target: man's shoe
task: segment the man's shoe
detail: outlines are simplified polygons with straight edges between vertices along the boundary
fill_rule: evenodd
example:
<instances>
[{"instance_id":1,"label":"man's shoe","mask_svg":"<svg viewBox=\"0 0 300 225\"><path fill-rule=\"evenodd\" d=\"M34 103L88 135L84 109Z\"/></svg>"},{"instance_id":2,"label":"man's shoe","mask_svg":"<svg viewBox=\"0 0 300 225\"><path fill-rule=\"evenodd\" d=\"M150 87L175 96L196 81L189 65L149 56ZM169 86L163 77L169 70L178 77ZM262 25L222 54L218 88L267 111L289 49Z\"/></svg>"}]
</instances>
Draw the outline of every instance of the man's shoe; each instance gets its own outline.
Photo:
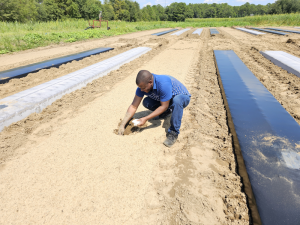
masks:
<instances>
[{"instance_id":1,"label":"man's shoe","mask_svg":"<svg viewBox=\"0 0 300 225\"><path fill-rule=\"evenodd\" d=\"M178 134L176 132L172 131L169 133L167 133L166 137L167 135L167 137L165 141L163 143L165 146L170 147L175 143L178 137Z\"/></svg>"}]
</instances>

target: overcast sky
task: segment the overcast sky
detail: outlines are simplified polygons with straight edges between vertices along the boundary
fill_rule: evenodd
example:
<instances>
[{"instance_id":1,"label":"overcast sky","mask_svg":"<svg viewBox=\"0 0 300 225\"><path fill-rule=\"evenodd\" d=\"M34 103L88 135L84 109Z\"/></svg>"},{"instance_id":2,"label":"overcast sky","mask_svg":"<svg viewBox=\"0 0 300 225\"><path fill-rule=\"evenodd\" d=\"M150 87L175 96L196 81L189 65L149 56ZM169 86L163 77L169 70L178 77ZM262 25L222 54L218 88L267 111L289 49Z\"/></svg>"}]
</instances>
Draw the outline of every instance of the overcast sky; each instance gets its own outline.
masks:
<instances>
[{"instance_id":1,"label":"overcast sky","mask_svg":"<svg viewBox=\"0 0 300 225\"><path fill-rule=\"evenodd\" d=\"M173 2L185 2L186 4L193 3L193 4L198 3L227 3L232 6L238 6L242 5L247 2L251 3L252 4L260 4L265 5L269 3L273 3L277 0L176 0L134 0L137 1L139 3L141 8L147 5L154 5L161 4L164 8L166 4L167 5L171 4Z\"/></svg>"}]
</instances>

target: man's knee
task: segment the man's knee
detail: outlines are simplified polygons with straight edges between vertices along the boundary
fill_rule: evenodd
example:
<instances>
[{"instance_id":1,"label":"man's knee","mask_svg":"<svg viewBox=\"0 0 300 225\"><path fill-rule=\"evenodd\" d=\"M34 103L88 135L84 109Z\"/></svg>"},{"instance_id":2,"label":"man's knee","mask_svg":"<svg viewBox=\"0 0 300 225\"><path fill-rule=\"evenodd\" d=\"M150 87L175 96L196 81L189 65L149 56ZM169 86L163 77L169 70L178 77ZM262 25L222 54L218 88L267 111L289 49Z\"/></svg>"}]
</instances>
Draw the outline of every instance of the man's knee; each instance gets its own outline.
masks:
<instances>
[{"instance_id":1,"label":"man's knee","mask_svg":"<svg viewBox=\"0 0 300 225\"><path fill-rule=\"evenodd\" d=\"M177 97L174 97L172 103L176 105L181 105L182 103L181 97L180 99L179 96L175 96Z\"/></svg>"},{"instance_id":2,"label":"man's knee","mask_svg":"<svg viewBox=\"0 0 300 225\"><path fill-rule=\"evenodd\" d=\"M183 108L184 108L189 104L190 98L189 96L185 95L179 95L175 97L174 96L172 104L175 105L179 106Z\"/></svg>"}]
</instances>

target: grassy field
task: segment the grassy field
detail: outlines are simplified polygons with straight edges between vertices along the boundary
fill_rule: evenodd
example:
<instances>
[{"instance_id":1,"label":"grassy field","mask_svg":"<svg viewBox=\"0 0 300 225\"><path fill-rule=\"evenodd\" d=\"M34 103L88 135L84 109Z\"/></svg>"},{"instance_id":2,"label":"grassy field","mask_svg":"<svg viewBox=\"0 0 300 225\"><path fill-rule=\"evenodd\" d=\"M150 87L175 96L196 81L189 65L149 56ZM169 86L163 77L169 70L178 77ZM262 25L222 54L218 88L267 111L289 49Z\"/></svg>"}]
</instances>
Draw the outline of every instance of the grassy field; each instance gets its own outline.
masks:
<instances>
[{"instance_id":1,"label":"grassy field","mask_svg":"<svg viewBox=\"0 0 300 225\"><path fill-rule=\"evenodd\" d=\"M194 19L186 19L186 22L192 23L196 23L200 24L204 27L208 27L233 26L299 26L300 22L300 14L281 14L277 15L271 15L257 16L253 16L237 18L224 18Z\"/></svg>"},{"instance_id":2,"label":"grassy field","mask_svg":"<svg viewBox=\"0 0 300 225\"><path fill-rule=\"evenodd\" d=\"M258 16L238 18L221 18L199 19L188 19L184 22L155 21L153 22L132 22L110 21L109 25L112 29L107 31L105 26L100 29L93 29L83 30L88 26L88 22L82 19L78 20L53 21L49 22L12 23L0 22L0 54L4 54L12 52L35 48L52 44L58 44L62 42L74 42L82 40L99 38L135 32L160 28L189 27L214 27L247 26L261 26L266 25L271 26L294 25L300 25L300 14L287 14L285 15L276 15Z\"/></svg>"},{"instance_id":3,"label":"grassy field","mask_svg":"<svg viewBox=\"0 0 300 225\"><path fill-rule=\"evenodd\" d=\"M74 42L82 40L106 37L135 32L139 31L155 29L159 28L176 27L176 26L185 27L193 23L188 23L162 22L158 21L152 22L134 22L136 23L111 21L109 23L110 30L106 30L106 25L100 29L92 29L84 30L88 25L87 21L81 19L79 20L53 21L41 23L37 22L33 23L10 23L0 22L0 54L35 48L52 44L58 44L62 42Z\"/></svg>"}]
</instances>

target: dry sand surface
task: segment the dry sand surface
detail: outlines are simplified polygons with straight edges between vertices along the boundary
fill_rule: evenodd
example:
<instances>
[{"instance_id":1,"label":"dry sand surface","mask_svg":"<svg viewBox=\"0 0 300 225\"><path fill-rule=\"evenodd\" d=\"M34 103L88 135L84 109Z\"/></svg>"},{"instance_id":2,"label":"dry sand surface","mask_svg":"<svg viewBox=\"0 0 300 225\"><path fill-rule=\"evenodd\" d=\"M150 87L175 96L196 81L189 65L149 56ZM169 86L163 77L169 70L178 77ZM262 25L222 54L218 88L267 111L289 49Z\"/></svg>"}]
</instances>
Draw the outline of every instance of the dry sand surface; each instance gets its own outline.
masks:
<instances>
[{"instance_id":1,"label":"dry sand surface","mask_svg":"<svg viewBox=\"0 0 300 225\"><path fill-rule=\"evenodd\" d=\"M41 114L34 114L25 119L6 128L0 134L0 224L245 224L249 224L249 211L241 180L238 174L224 107L216 72L213 54L214 49L222 50L233 49L250 69L299 123L300 119L299 96L298 88L300 79L275 66L259 54L260 50L282 50L299 57L299 37L293 34L283 37L270 34L262 36L255 36L229 28L217 28L221 33L212 37L206 27L200 37L192 34L195 28L177 37L166 35L161 37L151 36L154 31L143 32L65 46L54 46L1 57L1 62L9 62L14 56L15 64L2 64L1 70L34 62L39 59L48 59L65 53L63 49L68 48L70 53L78 52L101 46L115 46L116 50L87 58L80 61L66 64L54 69L44 70L21 79L13 79L9 83L0 85L0 98L2 98L72 72L137 46L145 46L152 47L152 51L112 72L108 76L95 80L86 87L65 96L48 107ZM167 148L162 145L170 119L148 121L147 126L134 133L124 136L116 136L114 130L134 97L135 89L135 76L140 69L146 69L157 74L168 74L174 76L185 84L192 95L191 102L184 112L181 133L177 142L172 148ZM134 118L140 118L150 112L141 106ZM26 61L21 55L27 54Z\"/></svg>"}]
</instances>

